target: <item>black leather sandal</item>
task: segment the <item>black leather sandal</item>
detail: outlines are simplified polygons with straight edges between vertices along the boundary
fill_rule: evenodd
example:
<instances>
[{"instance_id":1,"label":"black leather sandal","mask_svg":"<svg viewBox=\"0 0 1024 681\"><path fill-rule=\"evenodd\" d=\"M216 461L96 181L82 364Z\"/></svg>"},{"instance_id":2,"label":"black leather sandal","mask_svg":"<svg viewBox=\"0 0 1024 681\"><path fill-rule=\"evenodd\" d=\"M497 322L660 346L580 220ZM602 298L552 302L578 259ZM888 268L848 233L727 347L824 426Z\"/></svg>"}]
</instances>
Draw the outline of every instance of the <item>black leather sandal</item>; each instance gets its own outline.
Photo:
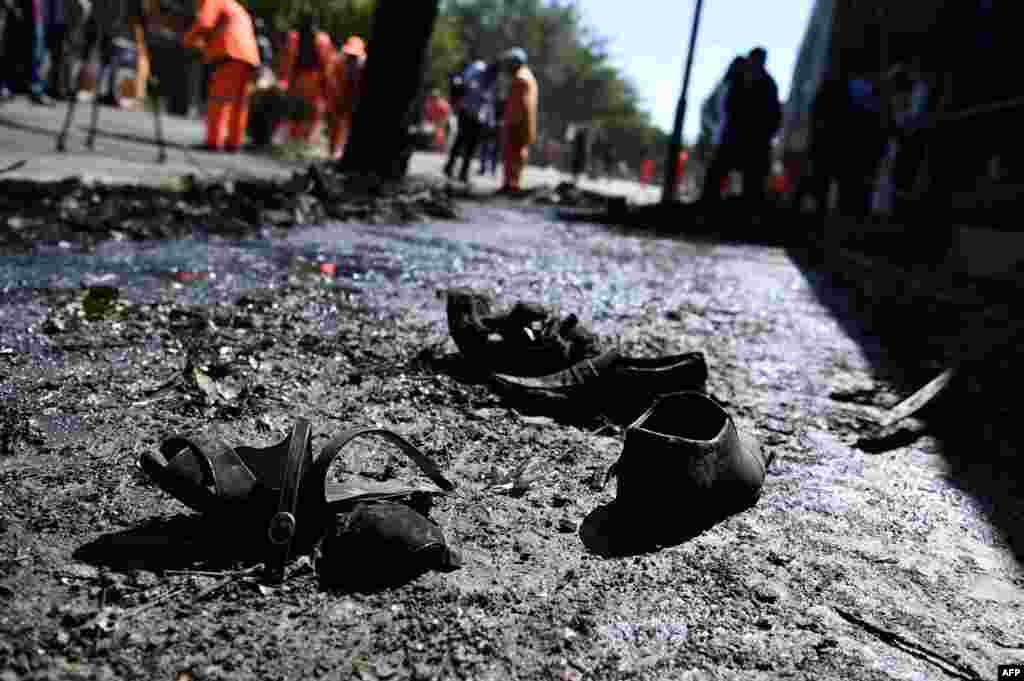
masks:
<instances>
[{"instance_id":1,"label":"black leather sandal","mask_svg":"<svg viewBox=\"0 0 1024 681\"><path fill-rule=\"evenodd\" d=\"M400 538L412 552L437 546L437 534L428 531L426 516L429 504L421 503L436 495L451 492L455 488L425 454L396 433L380 428L351 429L330 441L316 458L312 455L310 422L299 418L286 439L271 447L231 447L211 433L202 432L170 437L161 444L158 453L143 453L139 465L163 490L199 513L230 522L245 537L247 529L267 542L265 580L279 583L294 552L311 550L319 540L338 528L338 514L352 513L368 503L400 503L424 517L422 523L401 508L386 513L362 511L353 526L363 538L376 533L383 544ZM363 435L378 435L398 446L435 484L415 486L393 482L347 481L341 484L326 481L330 466L349 442Z\"/></svg>"},{"instance_id":2,"label":"black leather sandal","mask_svg":"<svg viewBox=\"0 0 1024 681\"><path fill-rule=\"evenodd\" d=\"M268 581L280 581L290 558L296 534L300 503L300 484L313 463L310 422L299 418L287 438L279 444L264 448L242 446L232 447L206 432L170 437L162 443L158 454L147 452L140 459L140 466L162 489L191 508L206 515L240 520L250 528L254 524L264 526L267 543L266 577Z\"/></svg>"}]
</instances>

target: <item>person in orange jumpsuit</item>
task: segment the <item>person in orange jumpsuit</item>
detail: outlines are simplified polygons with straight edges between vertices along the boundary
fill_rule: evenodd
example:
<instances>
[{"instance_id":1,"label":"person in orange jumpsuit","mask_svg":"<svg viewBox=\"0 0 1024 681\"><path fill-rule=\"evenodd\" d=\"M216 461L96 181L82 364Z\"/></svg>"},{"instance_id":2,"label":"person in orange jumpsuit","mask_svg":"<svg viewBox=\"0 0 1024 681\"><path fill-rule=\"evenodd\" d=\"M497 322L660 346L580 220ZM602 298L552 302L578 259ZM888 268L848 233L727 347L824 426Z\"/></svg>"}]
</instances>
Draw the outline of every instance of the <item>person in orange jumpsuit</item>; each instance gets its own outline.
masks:
<instances>
[{"instance_id":1,"label":"person in orange jumpsuit","mask_svg":"<svg viewBox=\"0 0 1024 681\"><path fill-rule=\"evenodd\" d=\"M447 138L447 128L451 114L451 107L447 99L442 96L438 90L433 90L424 102L424 118L434 125L434 147L436 151L444 151Z\"/></svg>"},{"instance_id":2,"label":"person in orange jumpsuit","mask_svg":"<svg viewBox=\"0 0 1024 681\"><path fill-rule=\"evenodd\" d=\"M236 0L201 0L195 21L183 40L184 46L202 50L204 62L215 66L208 85L207 138L203 148L213 151L237 151L243 143L249 115L249 89L260 62L259 53L251 16Z\"/></svg>"},{"instance_id":3,"label":"person in orange jumpsuit","mask_svg":"<svg viewBox=\"0 0 1024 681\"><path fill-rule=\"evenodd\" d=\"M293 122L290 129L290 139L313 143L319 138L322 121L327 109L328 93L328 72L335 59L335 51L330 36L317 28L313 13L306 13L301 17L299 30L288 33L288 41L278 77L280 87L307 102L311 108L311 114L306 119Z\"/></svg>"},{"instance_id":4,"label":"person in orange jumpsuit","mask_svg":"<svg viewBox=\"0 0 1024 681\"><path fill-rule=\"evenodd\" d=\"M522 48L515 48L505 53L503 60L512 77L510 92L506 103L503 133L504 181L501 192L519 192L521 188L521 177L527 163L530 145L537 141L538 86L535 78L527 65L527 54Z\"/></svg>"},{"instance_id":5,"label":"person in orange jumpsuit","mask_svg":"<svg viewBox=\"0 0 1024 681\"><path fill-rule=\"evenodd\" d=\"M348 138L355 109L362 91L362 78L367 56L365 40L358 36L350 36L344 45L339 55L333 60L329 70L327 82L327 109L329 150L330 158L336 160L342 157Z\"/></svg>"}]
</instances>

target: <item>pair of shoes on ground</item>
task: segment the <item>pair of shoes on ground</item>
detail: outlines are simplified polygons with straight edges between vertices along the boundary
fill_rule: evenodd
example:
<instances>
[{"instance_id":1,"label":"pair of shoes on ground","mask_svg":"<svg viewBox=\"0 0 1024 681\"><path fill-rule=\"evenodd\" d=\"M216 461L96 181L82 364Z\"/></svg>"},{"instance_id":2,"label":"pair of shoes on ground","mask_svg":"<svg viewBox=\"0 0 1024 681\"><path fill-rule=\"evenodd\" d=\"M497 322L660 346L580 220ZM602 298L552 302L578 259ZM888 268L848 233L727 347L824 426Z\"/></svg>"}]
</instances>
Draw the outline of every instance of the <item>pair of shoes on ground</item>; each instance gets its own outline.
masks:
<instances>
[{"instance_id":1,"label":"pair of shoes on ground","mask_svg":"<svg viewBox=\"0 0 1024 681\"><path fill-rule=\"evenodd\" d=\"M690 515L713 519L750 506L758 499L770 460L755 440L740 434L726 410L704 391L709 370L702 352L691 352L654 359L625 357L615 349L601 352L595 337L572 316L567 323L552 324L548 313L545 329L536 335L528 326L517 331L528 335L531 344L518 341L516 328L547 313L541 307L519 304L506 314L494 314L488 297L462 288L447 292L449 329L461 353L474 364L491 367L490 380L495 391L511 402L555 414L600 415L628 425L621 457L608 473L617 479L616 517L620 518L656 517L661 507L677 505L680 497L694 508ZM534 372L502 373L499 367L517 363L542 369Z\"/></svg>"},{"instance_id":2,"label":"pair of shoes on ground","mask_svg":"<svg viewBox=\"0 0 1024 681\"><path fill-rule=\"evenodd\" d=\"M318 552L317 567L322 585L360 590L398 584L428 570L457 568L461 559L447 546L440 528L427 517L433 497L453 492L454 487L425 454L395 432L377 428L351 429L334 438L314 457L312 449L312 427L306 419L298 419L286 440L266 448L228 445L214 433L204 432L173 436L162 442L158 453L144 452L138 464L161 489L213 522L222 523L233 538L265 558L265 578L272 583L282 581L286 566L295 554ZM417 465L434 485L349 480L343 483L330 482L327 474L344 447L355 438L372 435L393 443Z\"/></svg>"},{"instance_id":3,"label":"pair of shoes on ground","mask_svg":"<svg viewBox=\"0 0 1024 681\"><path fill-rule=\"evenodd\" d=\"M575 314L561 319L539 305L520 302L506 312L496 312L489 296L463 287L445 292L449 331L463 357L488 376L493 389L507 400L530 409L582 416L604 415L620 423L630 423L649 406L657 396L685 390L703 390L709 373L703 353L691 352L653 359L625 357L616 349L602 350L598 337L579 322Z\"/></svg>"}]
</instances>

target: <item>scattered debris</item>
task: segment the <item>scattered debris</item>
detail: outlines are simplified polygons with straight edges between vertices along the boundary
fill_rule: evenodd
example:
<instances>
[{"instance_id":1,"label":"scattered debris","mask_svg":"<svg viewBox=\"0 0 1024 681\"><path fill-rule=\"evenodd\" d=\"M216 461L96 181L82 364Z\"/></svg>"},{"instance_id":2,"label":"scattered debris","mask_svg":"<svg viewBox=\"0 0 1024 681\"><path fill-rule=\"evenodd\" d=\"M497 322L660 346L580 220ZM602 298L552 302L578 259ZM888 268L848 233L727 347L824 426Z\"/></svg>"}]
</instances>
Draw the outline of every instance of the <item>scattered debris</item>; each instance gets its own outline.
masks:
<instances>
[{"instance_id":1,"label":"scattered debris","mask_svg":"<svg viewBox=\"0 0 1024 681\"><path fill-rule=\"evenodd\" d=\"M286 228L331 220L403 223L431 219L458 219L453 200L437 185L424 180L410 179L400 182L388 182L370 177L337 174L328 164L311 165L306 171L297 171L289 180L231 179L186 176L173 187L91 184L74 177L47 183L15 179L0 181L0 224L8 228L0 231L0 248L10 252L28 251L42 244L74 243L89 248L102 240L140 240L190 237L196 232L242 237L261 234L265 227ZM178 273L190 284L203 273ZM18 163L0 172L17 170Z\"/></svg>"},{"instance_id":2,"label":"scattered debris","mask_svg":"<svg viewBox=\"0 0 1024 681\"><path fill-rule=\"evenodd\" d=\"M862 628L884 642L912 656L927 662L937 667L949 676L967 681L977 681L984 678L974 670L910 640L905 637L877 626L845 610L838 608L834 608L837 614L848 622Z\"/></svg>"},{"instance_id":3,"label":"scattered debris","mask_svg":"<svg viewBox=\"0 0 1024 681\"><path fill-rule=\"evenodd\" d=\"M950 384L956 373L955 368L949 368L916 392L889 411L880 421L880 425L884 427L889 426L919 411L933 400Z\"/></svg>"}]
</instances>

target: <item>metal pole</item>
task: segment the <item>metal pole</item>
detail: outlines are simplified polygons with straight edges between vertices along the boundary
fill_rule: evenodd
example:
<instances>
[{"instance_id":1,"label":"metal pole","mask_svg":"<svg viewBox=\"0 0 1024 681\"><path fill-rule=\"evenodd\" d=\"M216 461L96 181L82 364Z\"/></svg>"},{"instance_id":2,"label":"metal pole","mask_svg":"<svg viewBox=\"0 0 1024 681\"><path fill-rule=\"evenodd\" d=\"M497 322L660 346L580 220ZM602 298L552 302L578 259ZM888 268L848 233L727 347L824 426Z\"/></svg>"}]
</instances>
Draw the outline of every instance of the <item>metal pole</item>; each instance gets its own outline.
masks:
<instances>
[{"instance_id":1,"label":"metal pole","mask_svg":"<svg viewBox=\"0 0 1024 681\"><path fill-rule=\"evenodd\" d=\"M677 105L672 134L669 143L665 167L662 203L666 204L676 201L678 194L677 160L682 149L682 134L695 47L703 5L703 0L696 0L687 58L682 89Z\"/></svg>"}]
</instances>

